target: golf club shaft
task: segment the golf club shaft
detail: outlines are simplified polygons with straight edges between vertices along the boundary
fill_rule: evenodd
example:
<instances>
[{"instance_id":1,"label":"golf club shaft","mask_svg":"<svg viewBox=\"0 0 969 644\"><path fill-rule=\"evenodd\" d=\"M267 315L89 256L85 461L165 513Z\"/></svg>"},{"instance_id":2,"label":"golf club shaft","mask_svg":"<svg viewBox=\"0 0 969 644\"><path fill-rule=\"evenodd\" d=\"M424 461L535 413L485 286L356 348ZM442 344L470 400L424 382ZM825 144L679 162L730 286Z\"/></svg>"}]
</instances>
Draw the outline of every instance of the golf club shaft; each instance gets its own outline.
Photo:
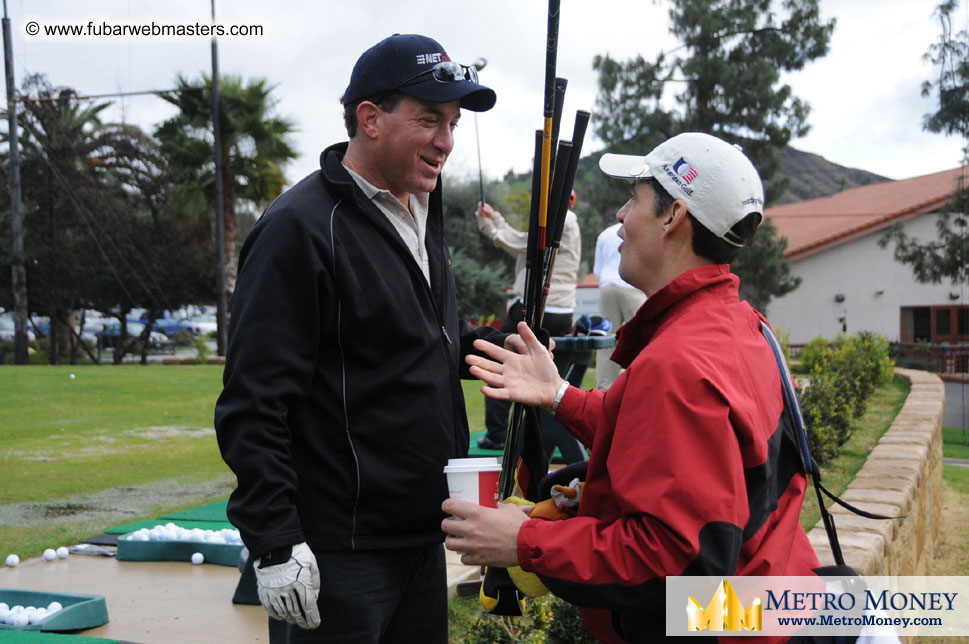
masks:
<instances>
[{"instance_id":1,"label":"golf club shaft","mask_svg":"<svg viewBox=\"0 0 969 644\"><path fill-rule=\"evenodd\" d=\"M480 203L485 204L485 196L482 165L481 158L481 151L477 117L477 113L474 113L475 133L476 137L477 153L479 172Z\"/></svg>"},{"instance_id":2,"label":"golf club shaft","mask_svg":"<svg viewBox=\"0 0 969 644\"><path fill-rule=\"evenodd\" d=\"M542 178L539 207L539 248L544 250L546 232L548 208L548 194L551 169L552 143L555 107L555 82L559 21L560 0L549 0L546 53L545 85L544 94L544 120L542 161L541 174Z\"/></svg>"}]
</instances>

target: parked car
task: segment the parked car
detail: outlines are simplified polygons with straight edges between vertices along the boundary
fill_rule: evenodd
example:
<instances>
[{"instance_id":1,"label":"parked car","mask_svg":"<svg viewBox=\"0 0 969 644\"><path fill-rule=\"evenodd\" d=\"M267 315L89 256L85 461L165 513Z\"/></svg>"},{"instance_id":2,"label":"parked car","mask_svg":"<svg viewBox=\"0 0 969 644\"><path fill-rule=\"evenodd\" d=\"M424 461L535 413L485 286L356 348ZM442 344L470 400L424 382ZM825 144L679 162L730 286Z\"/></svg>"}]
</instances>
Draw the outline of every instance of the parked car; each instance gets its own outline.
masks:
<instances>
[{"instance_id":1,"label":"parked car","mask_svg":"<svg viewBox=\"0 0 969 644\"><path fill-rule=\"evenodd\" d=\"M121 324L116 322L115 323L106 325L94 334L100 343L102 348L116 348L120 340L121 330ZM149 340L150 348L162 350L171 347L171 342L165 334L153 330L149 336ZM144 330L145 325L140 322L129 321L127 324L127 335L130 340L139 337Z\"/></svg>"},{"instance_id":2,"label":"parked car","mask_svg":"<svg viewBox=\"0 0 969 644\"><path fill-rule=\"evenodd\" d=\"M186 319L184 322L187 328L195 335L204 337L208 337L217 332L217 321L215 315L199 315Z\"/></svg>"},{"instance_id":3,"label":"parked car","mask_svg":"<svg viewBox=\"0 0 969 644\"><path fill-rule=\"evenodd\" d=\"M0 316L0 341L14 341L15 337L15 324L12 315L4 314ZM27 337L28 341L34 341L36 338L34 332L28 328L27 331Z\"/></svg>"},{"instance_id":4,"label":"parked car","mask_svg":"<svg viewBox=\"0 0 969 644\"><path fill-rule=\"evenodd\" d=\"M185 319L176 319L174 315L168 311L163 311L160 317L155 320L152 328L162 333L168 338L172 338L181 330L191 330ZM148 312L144 312L138 320L143 324L147 324L149 320Z\"/></svg>"}]
</instances>

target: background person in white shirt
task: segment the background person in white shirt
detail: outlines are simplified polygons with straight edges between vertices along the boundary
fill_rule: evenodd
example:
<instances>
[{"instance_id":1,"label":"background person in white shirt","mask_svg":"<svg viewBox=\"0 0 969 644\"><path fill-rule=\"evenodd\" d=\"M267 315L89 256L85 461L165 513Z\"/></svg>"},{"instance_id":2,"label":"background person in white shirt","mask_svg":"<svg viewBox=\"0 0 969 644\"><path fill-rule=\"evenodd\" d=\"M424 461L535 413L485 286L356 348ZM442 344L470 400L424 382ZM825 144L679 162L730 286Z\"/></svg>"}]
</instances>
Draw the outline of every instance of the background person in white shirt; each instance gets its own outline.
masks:
<instances>
[{"instance_id":1,"label":"background person in white shirt","mask_svg":"<svg viewBox=\"0 0 969 644\"><path fill-rule=\"evenodd\" d=\"M577 277L581 256L581 234L576 214L571 209L567 212L560 245L552 272L543 321L543 326L552 337L567 335L571 330L576 298ZM487 203L479 203L477 213L479 230L497 246L516 259L514 291L518 299L509 307L508 313L500 328L502 333L516 333L517 323L523 320L522 301L525 286L527 231L521 231L508 224L500 213ZM485 415L486 435L478 439L478 446L485 449L503 449L506 433L511 402L485 398ZM570 199L570 207L574 204L576 196L573 189Z\"/></svg>"},{"instance_id":2,"label":"background person in white shirt","mask_svg":"<svg viewBox=\"0 0 969 644\"><path fill-rule=\"evenodd\" d=\"M621 241L617 234L622 225L616 221L613 214L607 218L615 222L600 233L597 240L594 263L594 272L599 282L599 315L610 320L613 332L631 318L646 300L646 295L623 280L619 274L620 251L619 246ZM604 391L608 390L622 370L619 365L611 360L612 348L597 350L596 363L596 388Z\"/></svg>"}]
</instances>

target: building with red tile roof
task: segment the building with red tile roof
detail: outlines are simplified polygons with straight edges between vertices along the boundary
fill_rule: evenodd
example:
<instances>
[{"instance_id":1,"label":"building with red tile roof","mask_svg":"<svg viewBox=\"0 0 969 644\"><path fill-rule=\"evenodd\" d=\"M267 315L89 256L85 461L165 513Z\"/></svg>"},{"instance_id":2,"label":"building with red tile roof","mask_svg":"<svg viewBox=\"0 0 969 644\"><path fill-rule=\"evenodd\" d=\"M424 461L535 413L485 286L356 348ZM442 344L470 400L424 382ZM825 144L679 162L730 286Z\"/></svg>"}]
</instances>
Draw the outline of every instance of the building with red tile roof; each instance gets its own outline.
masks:
<instances>
[{"instance_id":1,"label":"building with red tile roof","mask_svg":"<svg viewBox=\"0 0 969 644\"><path fill-rule=\"evenodd\" d=\"M770 208L765 212L788 243L785 255L792 264L792 272L803 279L799 289L771 302L766 313L774 325L789 333L792 344L803 344L820 335L829 339L843 332L851 334L863 329L881 333L891 341L913 342L922 339L938 342L968 342L969 334L969 290L966 284L921 284L916 281L910 267L894 260L894 242L882 249L877 242L888 228L901 221L907 234L925 241L937 238L936 219L945 211L961 175L969 185L969 166L922 176L862 186L825 197Z\"/></svg>"}]
</instances>

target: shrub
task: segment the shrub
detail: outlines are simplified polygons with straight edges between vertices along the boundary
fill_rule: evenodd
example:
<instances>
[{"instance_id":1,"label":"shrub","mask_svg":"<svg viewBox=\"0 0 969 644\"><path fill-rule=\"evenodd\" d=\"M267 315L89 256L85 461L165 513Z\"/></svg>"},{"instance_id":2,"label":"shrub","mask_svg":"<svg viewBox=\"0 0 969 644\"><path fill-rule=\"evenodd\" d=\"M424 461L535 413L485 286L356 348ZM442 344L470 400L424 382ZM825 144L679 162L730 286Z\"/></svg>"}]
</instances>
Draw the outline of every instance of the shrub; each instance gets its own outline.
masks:
<instances>
[{"instance_id":1,"label":"shrub","mask_svg":"<svg viewBox=\"0 0 969 644\"><path fill-rule=\"evenodd\" d=\"M37 338L33 343L35 351L28 354L28 364L35 365L44 365L49 364L49 359L50 341L49 337Z\"/></svg>"},{"instance_id":2,"label":"shrub","mask_svg":"<svg viewBox=\"0 0 969 644\"><path fill-rule=\"evenodd\" d=\"M589 635L582 622L578 608L550 594L526 601L525 615L521 617L502 617L491 615L481 610L477 602L465 604L463 600L456 600L449 607L449 627L451 641L462 644L595 644L596 640Z\"/></svg>"},{"instance_id":3,"label":"shrub","mask_svg":"<svg viewBox=\"0 0 969 644\"><path fill-rule=\"evenodd\" d=\"M838 454L839 447L850 433L850 425L852 417L852 407L848 389L842 386L840 378L830 367L829 360L824 360L815 363L810 375L810 383L802 389L800 400L812 456L820 465Z\"/></svg>"},{"instance_id":4,"label":"shrub","mask_svg":"<svg viewBox=\"0 0 969 644\"><path fill-rule=\"evenodd\" d=\"M578 607L577 607L549 594L548 599L552 615L552 619L548 632L548 644L595 644L596 640L587 631L582 621Z\"/></svg>"},{"instance_id":5,"label":"shrub","mask_svg":"<svg viewBox=\"0 0 969 644\"><path fill-rule=\"evenodd\" d=\"M791 360L790 343L790 332L782 330L781 327L775 327L774 332L781 346L783 355L788 362Z\"/></svg>"},{"instance_id":6,"label":"shrub","mask_svg":"<svg viewBox=\"0 0 969 644\"><path fill-rule=\"evenodd\" d=\"M806 373L811 373L816 365L826 359L829 349L829 342L819 335L802 348L798 356L801 362L802 370Z\"/></svg>"},{"instance_id":7,"label":"shrub","mask_svg":"<svg viewBox=\"0 0 969 644\"><path fill-rule=\"evenodd\" d=\"M864 414L868 399L878 385L888 383L894 375L894 364L889 356L889 344L882 336L862 330L856 336L846 337L839 335L832 344L820 337L813 339L801 352L802 366L810 375L810 384L804 388L800 396L812 454L820 464L836 455L840 446L850 437L852 419Z\"/></svg>"},{"instance_id":8,"label":"shrub","mask_svg":"<svg viewBox=\"0 0 969 644\"><path fill-rule=\"evenodd\" d=\"M190 347L195 345L196 337L189 329L179 329L174 336L173 339L175 346L180 347Z\"/></svg>"},{"instance_id":9,"label":"shrub","mask_svg":"<svg viewBox=\"0 0 969 644\"><path fill-rule=\"evenodd\" d=\"M206 339L199 335L195 340L195 347L197 354L197 362L200 364L206 364L210 355L210 351Z\"/></svg>"}]
</instances>

